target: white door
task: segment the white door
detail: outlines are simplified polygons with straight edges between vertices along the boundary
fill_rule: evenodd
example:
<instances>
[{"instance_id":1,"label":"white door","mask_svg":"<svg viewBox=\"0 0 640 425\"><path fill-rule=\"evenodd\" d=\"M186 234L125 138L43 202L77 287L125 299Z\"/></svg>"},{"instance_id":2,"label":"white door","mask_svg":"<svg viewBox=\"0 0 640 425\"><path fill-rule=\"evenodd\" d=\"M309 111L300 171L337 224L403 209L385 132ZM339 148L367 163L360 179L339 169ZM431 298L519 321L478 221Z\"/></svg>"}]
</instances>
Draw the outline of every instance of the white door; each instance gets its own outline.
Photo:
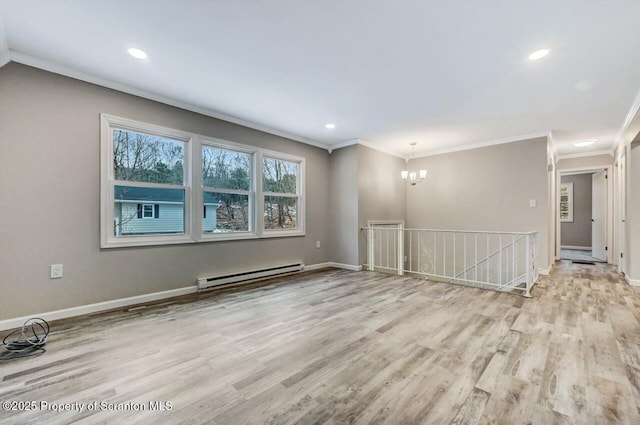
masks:
<instances>
[{"instance_id":1,"label":"white door","mask_svg":"<svg viewBox=\"0 0 640 425\"><path fill-rule=\"evenodd\" d=\"M620 211L618 215L620 219L619 228L619 245L620 257L618 261L619 267L619 272L626 273L626 227L625 223L626 217L626 169L625 167L626 155L622 155L619 164L619 197L620 195L619 204Z\"/></svg>"},{"instance_id":2,"label":"white door","mask_svg":"<svg viewBox=\"0 0 640 425\"><path fill-rule=\"evenodd\" d=\"M603 261L607 261L606 242L606 171L601 171L592 174L592 256L597 259Z\"/></svg>"}]
</instances>

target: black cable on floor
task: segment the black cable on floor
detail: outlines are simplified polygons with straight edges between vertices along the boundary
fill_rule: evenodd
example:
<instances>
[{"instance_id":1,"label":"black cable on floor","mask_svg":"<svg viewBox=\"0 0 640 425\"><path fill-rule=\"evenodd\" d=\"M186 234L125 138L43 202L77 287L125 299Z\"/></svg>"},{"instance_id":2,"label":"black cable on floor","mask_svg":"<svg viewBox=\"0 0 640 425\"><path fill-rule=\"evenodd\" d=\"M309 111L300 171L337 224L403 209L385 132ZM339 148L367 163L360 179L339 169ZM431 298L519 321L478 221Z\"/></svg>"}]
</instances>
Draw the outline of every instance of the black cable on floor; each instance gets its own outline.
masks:
<instances>
[{"instance_id":1,"label":"black cable on floor","mask_svg":"<svg viewBox=\"0 0 640 425\"><path fill-rule=\"evenodd\" d=\"M8 360L38 355L45 353L44 346L50 331L49 324L44 319L38 318L31 318L24 323L21 329L17 329L5 336L2 343L6 351L0 354L0 360ZM14 339L9 341L12 336ZM19 332L20 336L16 336Z\"/></svg>"}]
</instances>

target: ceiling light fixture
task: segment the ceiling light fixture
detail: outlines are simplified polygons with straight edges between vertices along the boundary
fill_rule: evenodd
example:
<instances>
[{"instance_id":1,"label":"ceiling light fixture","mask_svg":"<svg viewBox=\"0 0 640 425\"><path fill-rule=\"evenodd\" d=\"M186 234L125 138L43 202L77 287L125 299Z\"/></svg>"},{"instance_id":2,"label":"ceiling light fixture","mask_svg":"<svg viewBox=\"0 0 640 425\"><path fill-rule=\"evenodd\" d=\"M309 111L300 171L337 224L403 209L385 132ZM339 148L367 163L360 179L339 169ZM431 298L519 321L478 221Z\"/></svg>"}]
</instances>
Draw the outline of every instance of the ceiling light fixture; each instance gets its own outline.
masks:
<instances>
[{"instance_id":1,"label":"ceiling light fixture","mask_svg":"<svg viewBox=\"0 0 640 425\"><path fill-rule=\"evenodd\" d=\"M331 123L327 123L326 125L325 123L325 128L329 129L333 129L337 126L335 124Z\"/></svg>"},{"instance_id":2,"label":"ceiling light fixture","mask_svg":"<svg viewBox=\"0 0 640 425\"><path fill-rule=\"evenodd\" d=\"M145 59L149 56L142 50L137 48L130 48L126 51L133 57L139 59Z\"/></svg>"},{"instance_id":3,"label":"ceiling light fixture","mask_svg":"<svg viewBox=\"0 0 640 425\"><path fill-rule=\"evenodd\" d=\"M542 50L538 50L530 54L528 57L529 60L538 60L548 55L549 54L549 50L547 49L540 49Z\"/></svg>"},{"instance_id":4,"label":"ceiling light fixture","mask_svg":"<svg viewBox=\"0 0 640 425\"><path fill-rule=\"evenodd\" d=\"M586 139L582 140L579 140L572 143L574 146L581 147L586 147L592 145L596 142L597 142L597 139Z\"/></svg>"},{"instance_id":5,"label":"ceiling light fixture","mask_svg":"<svg viewBox=\"0 0 640 425\"><path fill-rule=\"evenodd\" d=\"M413 171L405 170L401 171L401 178L404 182L414 186L419 183L425 180L427 174L427 170L422 169L417 172L412 170ZM417 143L415 142L410 142L411 149L411 153L410 157L406 161L408 165L409 160L413 158L415 147Z\"/></svg>"}]
</instances>

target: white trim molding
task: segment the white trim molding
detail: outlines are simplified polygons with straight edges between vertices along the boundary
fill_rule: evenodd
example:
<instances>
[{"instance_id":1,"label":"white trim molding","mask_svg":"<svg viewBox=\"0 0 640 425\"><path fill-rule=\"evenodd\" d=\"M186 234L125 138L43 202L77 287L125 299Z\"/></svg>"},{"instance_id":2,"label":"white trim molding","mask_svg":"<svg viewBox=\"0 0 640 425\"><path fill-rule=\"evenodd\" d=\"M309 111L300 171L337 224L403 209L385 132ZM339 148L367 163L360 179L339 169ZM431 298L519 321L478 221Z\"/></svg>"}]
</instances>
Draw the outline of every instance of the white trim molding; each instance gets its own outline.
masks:
<instances>
[{"instance_id":1,"label":"white trim molding","mask_svg":"<svg viewBox=\"0 0 640 425\"><path fill-rule=\"evenodd\" d=\"M5 65L11 61L11 56L9 51L1 51L0 49L0 68L4 67Z\"/></svg>"},{"instance_id":2,"label":"white trim molding","mask_svg":"<svg viewBox=\"0 0 640 425\"><path fill-rule=\"evenodd\" d=\"M637 114L640 109L640 90L639 90L633 102L617 135L615 141L612 151L613 153L617 149L618 145L622 142L624 135L631 124L634 118Z\"/></svg>"},{"instance_id":3,"label":"white trim molding","mask_svg":"<svg viewBox=\"0 0 640 425\"><path fill-rule=\"evenodd\" d=\"M38 317L50 321L62 319L105 311L164 299L176 297L197 292L197 285L136 296L91 304L74 307L42 313L35 313L31 315L10 319L0 321L0 331L9 329L20 328L28 318Z\"/></svg>"},{"instance_id":4,"label":"white trim molding","mask_svg":"<svg viewBox=\"0 0 640 425\"><path fill-rule=\"evenodd\" d=\"M76 70L57 63L43 60L39 58L8 49L7 52L11 61L82 81L133 95L211 117L235 124L292 140L323 149L329 149L329 144L304 138L285 131L278 130L264 125L258 124L230 115L210 109L197 106L172 98L99 77Z\"/></svg>"},{"instance_id":5,"label":"white trim molding","mask_svg":"<svg viewBox=\"0 0 640 425\"><path fill-rule=\"evenodd\" d=\"M396 152L378 147L373 144L372 143L362 139L353 139L329 145L327 149L330 154L334 150L355 145L361 145L383 153L402 159L407 160L408 158Z\"/></svg>"},{"instance_id":6,"label":"white trim molding","mask_svg":"<svg viewBox=\"0 0 640 425\"><path fill-rule=\"evenodd\" d=\"M640 280L630 278L630 276L625 274L624 278L629 285L634 286L640 287Z\"/></svg>"},{"instance_id":7,"label":"white trim molding","mask_svg":"<svg viewBox=\"0 0 640 425\"><path fill-rule=\"evenodd\" d=\"M477 143L435 150L433 151L418 153L414 156L414 159L444 154L470 150L504 144L522 142L538 138L550 138L550 131L542 131L510 137L485 141Z\"/></svg>"},{"instance_id":8,"label":"white trim molding","mask_svg":"<svg viewBox=\"0 0 640 425\"><path fill-rule=\"evenodd\" d=\"M331 262L325 262L323 263L318 263L310 265L304 265L303 271L310 271L323 269L332 267Z\"/></svg>"},{"instance_id":9,"label":"white trim molding","mask_svg":"<svg viewBox=\"0 0 640 425\"><path fill-rule=\"evenodd\" d=\"M613 157L614 150L600 150L599 151L583 152L575 153L571 154L559 155L557 158L558 162L560 160L567 159L587 157L594 156L607 155Z\"/></svg>"},{"instance_id":10,"label":"white trim molding","mask_svg":"<svg viewBox=\"0 0 640 425\"><path fill-rule=\"evenodd\" d=\"M177 297L198 292L197 285L135 296L79 306L42 313L34 313L30 315L4 320L0 320L0 331L18 328L22 326L28 319L35 317L43 318L48 321L52 321L112 310L124 307L146 303L154 301ZM351 265L333 262L325 262L311 265L305 265L303 270L308 271L329 268L336 268L354 271L362 271L362 266Z\"/></svg>"},{"instance_id":11,"label":"white trim molding","mask_svg":"<svg viewBox=\"0 0 640 425\"><path fill-rule=\"evenodd\" d=\"M304 271L317 270L327 268L335 268L353 271L362 271L362 265L356 265L346 264L334 262L326 262L322 263L319 263L311 265L304 265Z\"/></svg>"},{"instance_id":12,"label":"white trim molding","mask_svg":"<svg viewBox=\"0 0 640 425\"><path fill-rule=\"evenodd\" d=\"M552 264L547 268L538 268L538 274L541 275L547 276L550 275L554 265Z\"/></svg>"},{"instance_id":13,"label":"white trim molding","mask_svg":"<svg viewBox=\"0 0 640 425\"><path fill-rule=\"evenodd\" d=\"M330 262L331 266L332 267L340 269L348 270L353 271L362 271L363 268L362 265L355 265L340 263L334 262Z\"/></svg>"},{"instance_id":14,"label":"white trim molding","mask_svg":"<svg viewBox=\"0 0 640 425\"><path fill-rule=\"evenodd\" d=\"M591 251L592 249L592 247L582 246L562 245L561 244L561 249L567 249L578 250Z\"/></svg>"}]
</instances>

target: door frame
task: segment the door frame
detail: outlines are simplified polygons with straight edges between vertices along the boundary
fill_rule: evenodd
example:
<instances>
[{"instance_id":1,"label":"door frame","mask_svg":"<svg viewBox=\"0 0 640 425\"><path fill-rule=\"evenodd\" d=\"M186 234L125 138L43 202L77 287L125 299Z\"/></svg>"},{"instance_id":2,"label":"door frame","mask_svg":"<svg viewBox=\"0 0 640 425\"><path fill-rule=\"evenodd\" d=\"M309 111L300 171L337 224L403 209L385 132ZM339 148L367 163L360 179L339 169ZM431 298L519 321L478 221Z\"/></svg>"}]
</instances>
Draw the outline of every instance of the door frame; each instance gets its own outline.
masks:
<instances>
[{"instance_id":1,"label":"door frame","mask_svg":"<svg viewBox=\"0 0 640 425\"><path fill-rule=\"evenodd\" d=\"M627 273L627 256L626 211L626 194L627 178L626 174L627 170L627 163L626 165L627 154L626 147L622 147L622 152L618 157L614 164L616 168L616 202L614 214L614 231L617 238L614 243L616 247L614 264L617 259L618 273ZM624 255L622 258L621 253Z\"/></svg>"},{"instance_id":2,"label":"door frame","mask_svg":"<svg viewBox=\"0 0 640 425\"><path fill-rule=\"evenodd\" d=\"M556 254L555 259L560 261L561 243L560 201L560 191L561 177L563 174L582 173L591 171L595 172L605 170L607 175L606 194L606 223L605 227L606 231L607 256L606 260L607 264L618 264L615 261L613 241L613 201L615 197L613 195L613 181L614 177L612 173L612 165L603 165L601 166L591 166L557 169L556 180L556 212L555 216L556 226Z\"/></svg>"}]
</instances>

